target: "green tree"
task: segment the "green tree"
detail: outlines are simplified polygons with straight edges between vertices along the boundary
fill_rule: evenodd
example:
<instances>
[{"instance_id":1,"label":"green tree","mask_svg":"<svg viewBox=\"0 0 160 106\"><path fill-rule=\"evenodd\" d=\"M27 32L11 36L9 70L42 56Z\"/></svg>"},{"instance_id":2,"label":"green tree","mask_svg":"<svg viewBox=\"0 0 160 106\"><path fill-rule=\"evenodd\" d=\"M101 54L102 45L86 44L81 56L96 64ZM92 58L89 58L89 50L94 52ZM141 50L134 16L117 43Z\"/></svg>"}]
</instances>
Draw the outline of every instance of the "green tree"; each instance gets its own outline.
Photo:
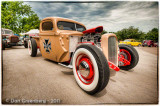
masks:
<instances>
[{"instance_id":1,"label":"green tree","mask_svg":"<svg viewBox=\"0 0 160 106\"><path fill-rule=\"evenodd\" d=\"M139 30L139 28L135 28L132 26L128 27L130 28L125 28L121 30L116 32L117 37L119 40L130 39L142 40L145 34L145 33Z\"/></svg>"},{"instance_id":2,"label":"green tree","mask_svg":"<svg viewBox=\"0 0 160 106\"><path fill-rule=\"evenodd\" d=\"M40 20L36 13L35 13L32 11L30 6L23 3L24 2L14 1L3 1L1 5L1 16L2 28L7 28L12 30L16 33L25 32L29 31L31 29L38 29L39 27Z\"/></svg>"},{"instance_id":3,"label":"green tree","mask_svg":"<svg viewBox=\"0 0 160 106\"><path fill-rule=\"evenodd\" d=\"M149 31L145 37L145 39L150 40L155 40L153 41L158 42L158 29L157 28L153 28L153 29Z\"/></svg>"},{"instance_id":4,"label":"green tree","mask_svg":"<svg viewBox=\"0 0 160 106\"><path fill-rule=\"evenodd\" d=\"M102 35L106 33L108 32L104 30L101 32L101 36Z\"/></svg>"}]
</instances>

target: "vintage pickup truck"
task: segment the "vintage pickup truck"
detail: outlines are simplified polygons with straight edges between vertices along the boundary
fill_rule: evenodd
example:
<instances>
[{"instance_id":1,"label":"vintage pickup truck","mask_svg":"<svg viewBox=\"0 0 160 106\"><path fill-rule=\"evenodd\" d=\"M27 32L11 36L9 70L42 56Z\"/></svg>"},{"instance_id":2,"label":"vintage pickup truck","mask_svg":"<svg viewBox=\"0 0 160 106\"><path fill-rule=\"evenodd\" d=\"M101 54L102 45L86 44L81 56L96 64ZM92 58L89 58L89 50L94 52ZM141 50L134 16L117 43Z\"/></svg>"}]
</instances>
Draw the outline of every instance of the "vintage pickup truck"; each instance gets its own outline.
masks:
<instances>
[{"instance_id":1,"label":"vintage pickup truck","mask_svg":"<svg viewBox=\"0 0 160 106\"><path fill-rule=\"evenodd\" d=\"M137 42L135 39L125 39L124 41L120 41L120 44L124 44L134 46L141 46L143 44L141 42Z\"/></svg>"},{"instance_id":2,"label":"vintage pickup truck","mask_svg":"<svg viewBox=\"0 0 160 106\"><path fill-rule=\"evenodd\" d=\"M3 29L1 29L2 39L2 50L5 50L6 47L9 47L18 45L19 39L19 37L14 35L12 30L8 29L1 28Z\"/></svg>"},{"instance_id":3,"label":"vintage pickup truck","mask_svg":"<svg viewBox=\"0 0 160 106\"><path fill-rule=\"evenodd\" d=\"M35 57L37 53L37 49L39 49L43 57L44 57L53 61L60 63L65 66L73 69L74 76L78 85L86 92L89 94L93 94L97 93L101 91L105 88L108 83L110 77L110 73L115 73L121 69L126 70L132 69L133 68L137 65L139 58L137 51L132 46L126 45L123 44L118 46L118 43L116 35L111 33L101 35L102 30L103 32L103 27L101 26L86 30L86 28L83 24L76 21L64 18L54 17L48 17L41 20L39 32L39 36L31 37L29 41L28 42L28 48L30 56Z\"/></svg>"}]
</instances>

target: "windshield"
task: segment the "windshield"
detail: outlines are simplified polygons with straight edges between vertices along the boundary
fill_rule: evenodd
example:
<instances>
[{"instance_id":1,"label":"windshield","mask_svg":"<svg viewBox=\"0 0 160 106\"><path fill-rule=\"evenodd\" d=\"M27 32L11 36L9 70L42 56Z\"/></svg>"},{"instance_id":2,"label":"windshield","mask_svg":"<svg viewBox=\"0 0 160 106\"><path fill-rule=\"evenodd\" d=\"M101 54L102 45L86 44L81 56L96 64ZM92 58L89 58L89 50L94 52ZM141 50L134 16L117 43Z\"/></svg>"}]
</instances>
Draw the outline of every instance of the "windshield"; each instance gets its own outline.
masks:
<instances>
[{"instance_id":1,"label":"windshield","mask_svg":"<svg viewBox=\"0 0 160 106\"><path fill-rule=\"evenodd\" d=\"M5 32L5 34L13 34L13 32L9 30L4 30Z\"/></svg>"},{"instance_id":2,"label":"windshield","mask_svg":"<svg viewBox=\"0 0 160 106\"><path fill-rule=\"evenodd\" d=\"M86 30L84 26L74 23L70 22L60 21L57 23L58 29L63 30L70 30L82 32L85 30Z\"/></svg>"},{"instance_id":3,"label":"windshield","mask_svg":"<svg viewBox=\"0 0 160 106\"><path fill-rule=\"evenodd\" d=\"M126 39L127 40L123 40L126 42L130 42L130 40Z\"/></svg>"}]
</instances>

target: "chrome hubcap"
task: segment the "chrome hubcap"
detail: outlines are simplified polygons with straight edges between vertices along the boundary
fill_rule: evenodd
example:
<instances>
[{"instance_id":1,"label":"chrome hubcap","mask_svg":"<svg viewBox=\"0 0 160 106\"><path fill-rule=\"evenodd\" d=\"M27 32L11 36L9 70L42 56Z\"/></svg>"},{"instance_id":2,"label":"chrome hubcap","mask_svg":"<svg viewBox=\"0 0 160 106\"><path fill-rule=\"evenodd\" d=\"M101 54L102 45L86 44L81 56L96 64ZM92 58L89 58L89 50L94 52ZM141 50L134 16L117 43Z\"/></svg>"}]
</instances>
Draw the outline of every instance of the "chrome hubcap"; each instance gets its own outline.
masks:
<instances>
[{"instance_id":1,"label":"chrome hubcap","mask_svg":"<svg viewBox=\"0 0 160 106\"><path fill-rule=\"evenodd\" d=\"M79 55L76 60L76 70L79 78L83 83L88 84L92 83L92 82L94 78L94 70L91 60L87 57L89 56L83 55Z\"/></svg>"},{"instance_id":2,"label":"chrome hubcap","mask_svg":"<svg viewBox=\"0 0 160 106\"><path fill-rule=\"evenodd\" d=\"M88 62L82 61L79 66L79 70L78 70L82 76L87 77L88 76L90 72L89 65L86 63Z\"/></svg>"}]
</instances>

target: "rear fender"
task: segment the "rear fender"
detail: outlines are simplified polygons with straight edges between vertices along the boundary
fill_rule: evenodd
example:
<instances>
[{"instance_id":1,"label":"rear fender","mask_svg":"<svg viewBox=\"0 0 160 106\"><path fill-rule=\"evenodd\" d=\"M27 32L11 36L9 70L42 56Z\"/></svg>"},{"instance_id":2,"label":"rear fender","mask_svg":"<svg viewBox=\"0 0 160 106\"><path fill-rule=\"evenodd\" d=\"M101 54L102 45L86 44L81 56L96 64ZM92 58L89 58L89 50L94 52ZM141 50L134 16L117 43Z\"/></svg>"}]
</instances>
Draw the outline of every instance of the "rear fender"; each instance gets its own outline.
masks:
<instances>
[{"instance_id":1,"label":"rear fender","mask_svg":"<svg viewBox=\"0 0 160 106\"><path fill-rule=\"evenodd\" d=\"M30 38L36 39L35 40L37 45L37 48L40 48L40 37L38 36L34 36Z\"/></svg>"}]
</instances>

